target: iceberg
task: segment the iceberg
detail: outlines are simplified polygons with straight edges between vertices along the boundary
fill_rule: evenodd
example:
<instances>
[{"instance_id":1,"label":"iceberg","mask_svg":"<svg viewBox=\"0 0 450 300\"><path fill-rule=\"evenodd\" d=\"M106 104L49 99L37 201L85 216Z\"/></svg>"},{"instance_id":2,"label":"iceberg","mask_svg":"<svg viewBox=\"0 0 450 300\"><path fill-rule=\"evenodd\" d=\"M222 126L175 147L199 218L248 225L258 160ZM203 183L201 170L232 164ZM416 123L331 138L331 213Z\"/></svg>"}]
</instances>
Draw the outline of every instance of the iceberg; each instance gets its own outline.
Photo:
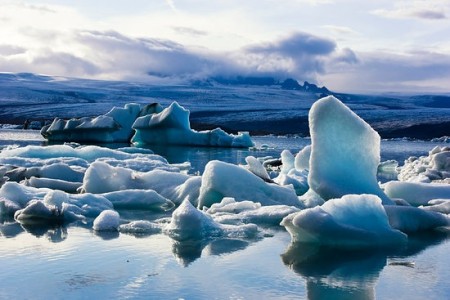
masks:
<instances>
[{"instance_id":1,"label":"iceberg","mask_svg":"<svg viewBox=\"0 0 450 300\"><path fill-rule=\"evenodd\" d=\"M388 217L382 204L382 200L377 195L364 194L359 195L345 195L341 198L331 199L320 206L303 210L299 212L289 215L282 220L281 225L285 226L287 230L290 234L293 242L300 242L347 248L354 248L380 246L389 247L393 245L405 244L407 241L407 236L398 230L392 229L389 223Z\"/></svg>"},{"instance_id":2,"label":"iceberg","mask_svg":"<svg viewBox=\"0 0 450 300\"><path fill-rule=\"evenodd\" d=\"M308 180L309 186L325 200L341 197L348 194L375 194L381 199L383 204L393 204L393 201L386 196L379 186L377 180L377 169L380 162L380 136L375 130L340 101L331 95L317 101L312 105L309 115L309 122L311 137L311 149Z\"/></svg>"},{"instance_id":3,"label":"iceberg","mask_svg":"<svg viewBox=\"0 0 450 300\"><path fill-rule=\"evenodd\" d=\"M189 111L180 106L177 102L173 102L171 105L159 113L150 114L137 118L132 127L136 131L131 141L135 144L140 145L150 144L148 145L172 145L195 146L235 147L251 147L254 145L248 132L242 132L237 135L229 134L219 128L213 130L201 131L196 131L190 128L189 115Z\"/></svg>"}]
</instances>

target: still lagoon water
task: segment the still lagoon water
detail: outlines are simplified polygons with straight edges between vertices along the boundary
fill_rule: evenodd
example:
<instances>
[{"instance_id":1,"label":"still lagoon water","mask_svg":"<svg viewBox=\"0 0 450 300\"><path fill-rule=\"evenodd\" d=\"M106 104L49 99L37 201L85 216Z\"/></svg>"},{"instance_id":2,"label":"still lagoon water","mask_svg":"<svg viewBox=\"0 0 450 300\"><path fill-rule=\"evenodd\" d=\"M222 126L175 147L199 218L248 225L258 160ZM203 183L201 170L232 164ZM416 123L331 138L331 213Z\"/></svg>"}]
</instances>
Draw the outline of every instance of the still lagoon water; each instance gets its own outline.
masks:
<instances>
[{"instance_id":1,"label":"still lagoon water","mask_svg":"<svg viewBox=\"0 0 450 300\"><path fill-rule=\"evenodd\" d=\"M51 227L25 227L9 219L2 218L0 222L0 299L356 299L450 299L450 247L449 232L428 233L410 237L407 247L401 249L354 251L340 251L306 245L290 245L290 235L281 227L264 227L264 235L251 240L231 239L217 239L186 243L177 242L162 234L134 235L119 233L99 234L92 230L92 224L74 223L67 226ZM220 159L235 163L243 163L247 155L276 157L284 149L297 151L309 143L308 138L267 136L254 138L258 150L191 148L153 149L173 163L191 161L193 168L192 172L201 172L206 162L212 159ZM444 144L421 141L394 140L382 142L382 160L395 159L400 162L412 155L424 155L436 145ZM0 147L11 145L43 144L39 134L33 131L3 130L0 134ZM150 215L144 211L119 211L122 219L153 219L160 216Z\"/></svg>"}]
</instances>

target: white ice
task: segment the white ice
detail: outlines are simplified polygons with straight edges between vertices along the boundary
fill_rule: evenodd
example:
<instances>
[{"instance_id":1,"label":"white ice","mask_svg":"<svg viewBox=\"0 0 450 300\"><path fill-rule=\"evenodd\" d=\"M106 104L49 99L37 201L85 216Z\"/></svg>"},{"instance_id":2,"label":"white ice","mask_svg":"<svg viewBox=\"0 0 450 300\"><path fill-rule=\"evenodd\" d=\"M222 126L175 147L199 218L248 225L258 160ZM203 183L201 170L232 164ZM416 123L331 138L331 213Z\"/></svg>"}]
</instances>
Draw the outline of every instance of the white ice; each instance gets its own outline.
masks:
<instances>
[{"instance_id":1,"label":"white ice","mask_svg":"<svg viewBox=\"0 0 450 300\"><path fill-rule=\"evenodd\" d=\"M377 181L377 169L380 162L380 136L369 125L335 97L329 96L319 100L312 105L309 115L309 122L311 138L311 148L310 167L308 181L310 187L324 199L338 198L348 194L373 194L379 196L385 205L394 203L387 197L380 188Z\"/></svg>"},{"instance_id":2,"label":"white ice","mask_svg":"<svg viewBox=\"0 0 450 300\"><path fill-rule=\"evenodd\" d=\"M137 118L133 125L135 133L132 138L132 142L139 145L143 144L160 145L209 146L232 147L250 147L254 145L248 133L244 132L237 135L229 134L219 128L213 130L201 131L196 131L190 128L189 111L182 107L177 102L173 102L170 106L158 113L150 114Z\"/></svg>"},{"instance_id":3,"label":"white ice","mask_svg":"<svg viewBox=\"0 0 450 300\"><path fill-rule=\"evenodd\" d=\"M96 231L117 231L119 230L120 222L120 217L119 213L113 210L104 210L96 217L93 223L93 229Z\"/></svg>"}]
</instances>

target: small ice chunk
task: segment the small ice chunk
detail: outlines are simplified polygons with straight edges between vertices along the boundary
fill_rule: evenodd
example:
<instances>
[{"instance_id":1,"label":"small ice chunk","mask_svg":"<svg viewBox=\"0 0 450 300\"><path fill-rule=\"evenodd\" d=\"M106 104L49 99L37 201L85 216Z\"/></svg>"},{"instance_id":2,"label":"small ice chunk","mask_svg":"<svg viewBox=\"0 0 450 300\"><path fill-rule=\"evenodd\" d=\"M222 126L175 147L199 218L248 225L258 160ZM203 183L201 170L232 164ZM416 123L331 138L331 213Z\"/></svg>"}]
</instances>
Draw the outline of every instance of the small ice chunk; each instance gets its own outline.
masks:
<instances>
[{"instance_id":1,"label":"small ice chunk","mask_svg":"<svg viewBox=\"0 0 450 300\"><path fill-rule=\"evenodd\" d=\"M306 169L310 170L309 169L309 164L311 153L311 145L307 145L309 146L305 146L301 151L299 151L295 157L295 168L300 171Z\"/></svg>"},{"instance_id":2,"label":"small ice chunk","mask_svg":"<svg viewBox=\"0 0 450 300\"><path fill-rule=\"evenodd\" d=\"M15 202L0 196L0 216L4 215L13 216L16 211L21 209L21 207Z\"/></svg>"},{"instance_id":3,"label":"small ice chunk","mask_svg":"<svg viewBox=\"0 0 450 300\"><path fill-rule=\"evenodd\" d=\"M384 204L394 204L383 192L377 183L377 169L380 162L380 137L375 130L340 101L331 95L317 101L312 105L309 115L309 121L311 136L311 148L310 167L308 181L310 187L324 199L338 198L348 194L374 194L381 198Z\"/></svg>"},{"instance_id":4,"label":"small ice chunk","mask_svg":"<svg viewBox=\"0 0 450 300\"><path fill-rule=\"evenodd\" d=\"M189 201L185 200L181 204L177 209L173 212L171 222L165 227L164 231L171 237L176 240L180 241L192 239L202 239L208 236L219 236L221 233L220 225L214 222L212 218L194 207Z\"/></svg>"},{"instance_id":5,"label":"small ice chunk","mask_svg":"<svg viewBox=\"0 0 450 300\"><path fill-rule=\"evenodd\" d=\"M248 167L247 169L254 174L259 177L266 181L270 181L271 180L269 174L268 174L266 169L263 166L260 161L258 161L255 157L251 156L247 156L245 159L248 165Z\"/></svg>"},{"instance_id":6,"label":"small ice chunk","mask_svg":"<svg viewBox=\"0 0 450 300\"><path fill-rule=\"evenodd\" d=\"M96 231L119 231L120 219L119 213L113 210L103 210L94 221L93 224L93 229Z\"/></svg>"},{"instance_id":7,"label":"small ice chunk","mask_svg":"<svg viewBox=\"0 0 450 300\"><path fill-rule=\"evenodd\" d=\"M300 242L320 244L338 247L360 247L389 246L395 244L404 244L407 240L406 235L399 231L391 228L381 200L378 196L366 194L360 195L346 195L341 198L328 200L323 205L308 209L289 215L282 220L281 225L285 226L291 236L293 242Z\"/></svg>"},{"instance_id":8,"label":"small ice chunk","mask_svg":"<svg viewBox=\"0 0 450 300\"><path fill-rule=\"evenodd\" d=\"M281 171L282 174L286 174L291 170L295 168L295 158L292 153L288 150L283 150L281 153L281 158L282 162Z\"/></svg>"}]
</instances>

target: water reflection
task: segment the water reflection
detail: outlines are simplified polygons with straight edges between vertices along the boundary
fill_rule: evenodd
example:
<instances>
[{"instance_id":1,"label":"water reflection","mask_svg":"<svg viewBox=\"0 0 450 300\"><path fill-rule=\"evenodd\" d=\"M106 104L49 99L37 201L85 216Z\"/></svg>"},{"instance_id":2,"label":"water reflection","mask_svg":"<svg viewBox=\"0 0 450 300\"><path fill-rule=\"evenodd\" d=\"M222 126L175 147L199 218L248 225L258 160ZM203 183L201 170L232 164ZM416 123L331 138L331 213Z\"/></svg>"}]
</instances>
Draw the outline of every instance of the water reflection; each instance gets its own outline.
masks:
<instances>
[{"instance_id":1,"label":"water reflection","mask_svg":"<svg viewBox=\"0 0 450 300\"><path fill-rule=\"evenodd\" d=\"M191 263L198 259L202 256L208 255L215 256L220 256L230 254L237 251L242 250L249 246L251 242L238 239L230 238L220 238L222 239L204 240L193 240L179 241L173 240L172 247L172 252L178 263L184 267L188 267Z\"/></svg>"},{"instance_id":2,"label":"water reflection","mask_svg":"<svg viewBox=\"0 0 450 300\"><path fill-rule=\"evenodd\" d=\"M68 234L67 229L65 226L53 224L46 224L40 223L42 224L23 224L19 225L24 229L24 231L33 235L39 238L44 237L51 242L56 243L62 242L67 239Z\"/></svg>"},{"instance_id":3,"label":"water reflection","mask_svg":"<svg viewBox=\"0 0 450 300\"><path fill-rule=\"evenodd\" d=\"M20 225L19 223L10 220L4 216L0 216L0 236L7 238L11 238L15 237L23 232L24 230Z\"/></svg>"},{"instance_id":4,"label":"water reflection","mask_svg":"<svg viewBox=\"0 0 450 300\"><path fill-rule=\"evenodd\" d=\"M437 245L448 239L448 233L436 232L428 232L424 234L409 236L409 242L405 248L385 249L374 249L354 251L335 249L316 245L299 243L291 244L281 257L284 264L306 280L308 299L375 299L375 286L381 272L386 265L398 265L414 267L414 263L406 259L419 253L432 246Z\"/></svg>"}]
</instances>

